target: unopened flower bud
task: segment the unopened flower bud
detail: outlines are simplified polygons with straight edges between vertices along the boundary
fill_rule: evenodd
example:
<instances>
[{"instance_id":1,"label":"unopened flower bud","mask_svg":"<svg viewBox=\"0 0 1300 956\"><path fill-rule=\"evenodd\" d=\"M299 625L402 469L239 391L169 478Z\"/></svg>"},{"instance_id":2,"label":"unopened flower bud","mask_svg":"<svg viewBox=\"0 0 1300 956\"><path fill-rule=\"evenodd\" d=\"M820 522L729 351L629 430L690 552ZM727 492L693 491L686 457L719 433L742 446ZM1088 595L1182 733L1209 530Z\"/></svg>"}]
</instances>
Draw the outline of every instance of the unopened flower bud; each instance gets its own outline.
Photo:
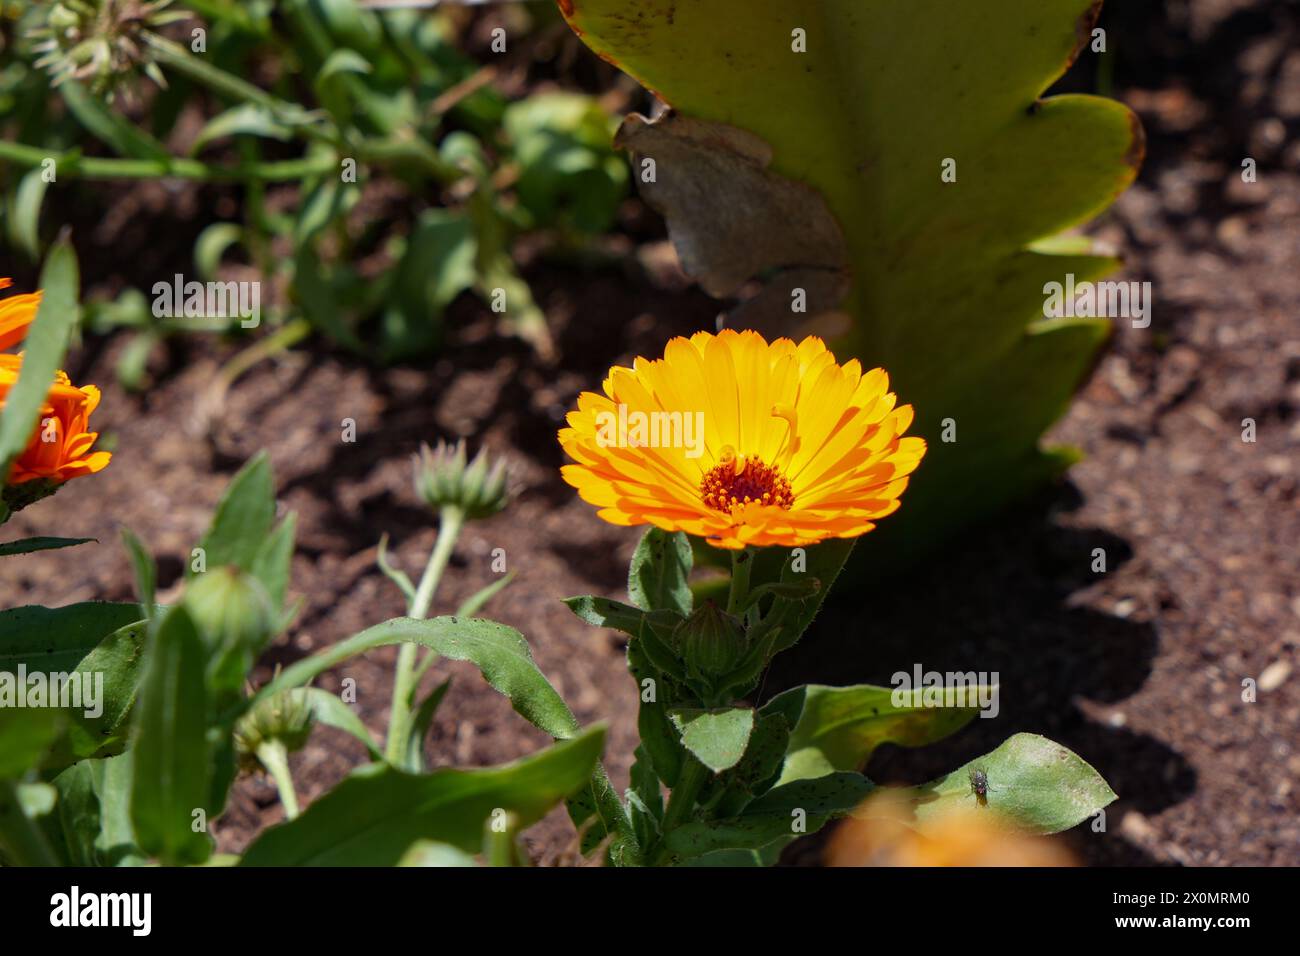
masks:
<instances>
[{"instance_id":1,"label":"unopened flower bud","mask_svg":"<svg viewBox=\"0 0 1300 956\"><path fill-rule=\"evenodd\" d=\"M306 689L294 688L278 692L260 701L237 722L234 731L234 742L240 767L247 771L266 770L260 752L266 746L282 748L284 753L290 753L302 748L309 738L313 722L313 713Z\"/></svg>"},{"instance_id":2,"label":"unopened flower bud","mask_svg":"<svg viewBox=\"0 0 1300 956\"><path fill-rule=\"evenodd\" d=\"M712 601L707 601L674 629L674 641L690 669L707 678L725 675L738 664L748 645L744 628L740 620L717 607Z\"/></svg>"},{"instance_id":3,"label":"unopened flower bud","mask_svg":"<svg viewBox=\"0 0 1300 956\"><path fill-rule=\"evenodd\" d=\"M435 451L424 445L416 462L416 490L428 506L436 511L449 507L457 508L468 521L488 517L503 509L508 502L507 477L504 458L490 464L486 451L481 450L468 465L463 440L452 447L441 441Z\"/></svg>"},{"instance_id":4,"label":"unopened flower bud","mask_svg":"<svg viewBox=\"0 0 1300 956\"><path fill-rule=\"evenodd\" d=\"M243 681L249 668L274 634L276 615L269 596L259 581L234 566L221 566L204 572L191 582L184 593L184 603L209 651L211 674L225 676L221 683L238 685Z\"/></svg>"}]
</instances>

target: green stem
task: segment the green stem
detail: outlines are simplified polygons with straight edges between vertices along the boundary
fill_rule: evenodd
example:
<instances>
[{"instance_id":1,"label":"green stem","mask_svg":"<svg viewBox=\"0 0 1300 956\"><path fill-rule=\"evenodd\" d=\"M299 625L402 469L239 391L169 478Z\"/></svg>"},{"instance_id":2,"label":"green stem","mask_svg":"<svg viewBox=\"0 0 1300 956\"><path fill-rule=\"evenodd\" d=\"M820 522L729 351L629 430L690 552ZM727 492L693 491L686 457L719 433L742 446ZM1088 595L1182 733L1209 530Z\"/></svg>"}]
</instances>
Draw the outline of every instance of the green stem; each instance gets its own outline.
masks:
<instances>
[{"instance_id":1,"label":"green stem","mask_svg":"<svg viewBox=\"0 0 1300 956\"><path fill-rule=\"evenodd\" d=\"M416 687L416 660L419 648L415 643L404 643L399 651L385 752L389 763L400 766L405 759L412 717L411 708ZM408 610L408 617L420 619L427 616L439 583L464 524L464 514L457 508L448 506L441 510L438 537Z\"/></svg>"},{"instance_id":2,"label":"green stem","mask_svg":"<svg viewBox=\"0 0 1300 956\"><path fill-rule=\"evenodd\" d=\"M701 762L688 754L682 767L677 784L672 790L662 823L662 831L665 835L677 827L688 821L694 811L698 795L700 791L709 778L709 771ZM662 860L667 850L661 850L657 859Z\"/></svg>"},{"instance_id":3,"label":"green stem","mask_svg":"<svg viewBox=\"0 0 1300 956\"><path fill-rule=\"evenodd\" d=\"M309 138L333 142L336 134L315 124L320 114L313 115L297 104L279 99L244 79L192 54L182 46L154 34L146 34L144 38L157 61L220 94L262 107L274 115L277 120L289 124Z\"/></svg>"},{"instance_id":4,"label":"green stem","mask_svg":"<svg viewBox=\"0 0 1300 956\"><path fill-rule=\"evenodd\" d=\"M753 565L754 555L749 549L733 551L732 560L732 579L727 608L729 614L740 614L744 608L748 597L750 582L750 573Z\"/></svg>"},{"instance_id":5,"label":"green stem","mask_svg":"<svg viewBox=\"0 0 1300 956\"><path fill-rule=\"evenodd\" d=\"M283 743L277 740L266 740L255 749L257 757L275 782L287 819L293 821L299 814L299 806L292 778L288 764L288 755Z\"/></svg>"},{"instance_id":6,"label":"green stem","mask_svg":"<svg viewBox=\"0 0 1300 956\"><path fill-rule=\"evenodd\" d=\"M299 159L221 167L208 164L199 160L176 157L135 159L87 157L54 154L49 150L18 143L0 142L0 162L10 162L29 167L40 167L48 159L55 159L57 174L86 179L105 179L174 178L208 182L235 182L253 180L268 182L293 181L334 171L338 164L333 155L321 154Z\"/></svg>"},{"instance_id":7,"label":"green stem","mask_svg":"<svg viewBox=\"0 0 1300 956\"><path fill-rule=\"evenodd\" d=\"M58 866L58 861L43 833L35 822L23 811L16 784L10 780L0 780L0 844L12 864L22 866Z\"/></svg>"}]
</instances>

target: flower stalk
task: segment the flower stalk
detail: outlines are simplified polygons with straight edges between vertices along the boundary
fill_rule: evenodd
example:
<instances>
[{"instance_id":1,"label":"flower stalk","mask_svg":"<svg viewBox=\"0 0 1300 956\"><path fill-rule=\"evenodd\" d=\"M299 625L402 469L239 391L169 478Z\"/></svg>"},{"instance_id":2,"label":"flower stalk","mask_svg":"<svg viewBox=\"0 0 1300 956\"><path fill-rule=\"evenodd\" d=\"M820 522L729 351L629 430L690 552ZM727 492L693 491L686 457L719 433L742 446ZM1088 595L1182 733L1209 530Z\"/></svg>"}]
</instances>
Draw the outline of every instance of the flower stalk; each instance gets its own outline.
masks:
<instances>
[{"instance_id":1,"label":"flower stalk","mask_svg":"<svg viewBox=\"0 0 1300 956\"><path fill-rule=\"evenodd\" d=\"M404 765L408 739L412 722L412 705L419 678L433 662L434 653L430 651L417 670L418 645L404 642L399 651L385 752L386 758L396 766ZM457 506L447 505L441 509L438 537L412 599L408 607L408 617L420 619L427 617L439 584L465 522L464 513Z\"/></svg>"}]
</instances>

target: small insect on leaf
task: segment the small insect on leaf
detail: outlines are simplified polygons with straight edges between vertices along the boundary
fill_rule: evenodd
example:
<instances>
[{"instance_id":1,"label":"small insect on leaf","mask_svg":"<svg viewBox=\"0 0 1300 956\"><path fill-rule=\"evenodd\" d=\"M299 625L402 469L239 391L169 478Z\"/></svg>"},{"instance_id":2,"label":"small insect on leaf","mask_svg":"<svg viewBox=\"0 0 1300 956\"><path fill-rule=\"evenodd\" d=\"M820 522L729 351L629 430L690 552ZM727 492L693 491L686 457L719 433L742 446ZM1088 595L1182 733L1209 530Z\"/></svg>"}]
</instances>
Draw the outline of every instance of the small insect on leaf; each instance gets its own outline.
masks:
<instances>
[{"instance_id":1,"label":"small insect on leaf","mask_svg":"<svg viewBox=\"0 0 1300 956\"><path fill-rule=\"evenodd\" d=\"M987 805L988 780L986 772L982 769L978 768L972 768L969 772L969 777L972 791L977 797L978 803L982 806Z\"/></svg>"}]
</instances>

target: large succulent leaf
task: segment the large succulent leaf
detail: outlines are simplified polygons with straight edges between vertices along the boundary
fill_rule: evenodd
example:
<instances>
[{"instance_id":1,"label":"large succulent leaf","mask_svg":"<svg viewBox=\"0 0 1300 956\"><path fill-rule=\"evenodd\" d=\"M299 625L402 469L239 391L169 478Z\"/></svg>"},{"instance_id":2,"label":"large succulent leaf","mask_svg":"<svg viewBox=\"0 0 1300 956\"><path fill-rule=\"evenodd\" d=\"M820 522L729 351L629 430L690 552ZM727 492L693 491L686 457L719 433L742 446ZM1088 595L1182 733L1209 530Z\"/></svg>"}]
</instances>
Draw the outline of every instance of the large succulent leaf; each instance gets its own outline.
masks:
<instances>
[{"instance_id":1,"label":"large succulent leaf","mask_svg":"<svg viewBox=\"0 0 1300 956\"><path fill-rule=\"evenodd\" d=\"M973 4L925 0L559 0L560 9L589 47L662 96L678 113L655 124L630 117L619 138L637 157L640 186L648 201L664 210L684 263L713 294L728 295L760 272L770 285L731 322L787 334L832 329L837 304L852 320L836 349L888 369L898 394L917 408L916 430L931 446L901 516L886 523L892 559L1016 497L1061 466L1068 456L1042 454L1038 436L1061 414L1110 330L1105 319L1044 319L1044 285L1073 273L1077 280L1094 279L1116 263L1087 253L1087 244L1042 241L1099 213L1133 180L1142 154L1142 132L1134 115L1118 102L1077 94L1038 99L1086 43L1101 4L1095 0L988 0ZM791 290L807 290L808 314L793 314ZM956 442L940 442L945 418L956 423ZM944 182L941 173L945 159L955 160L956 181ZM645 158L656 159L654 183L644 182ZM803 31L807 52L797 52L797 31Z\"/></svg>"}]
</instances>

